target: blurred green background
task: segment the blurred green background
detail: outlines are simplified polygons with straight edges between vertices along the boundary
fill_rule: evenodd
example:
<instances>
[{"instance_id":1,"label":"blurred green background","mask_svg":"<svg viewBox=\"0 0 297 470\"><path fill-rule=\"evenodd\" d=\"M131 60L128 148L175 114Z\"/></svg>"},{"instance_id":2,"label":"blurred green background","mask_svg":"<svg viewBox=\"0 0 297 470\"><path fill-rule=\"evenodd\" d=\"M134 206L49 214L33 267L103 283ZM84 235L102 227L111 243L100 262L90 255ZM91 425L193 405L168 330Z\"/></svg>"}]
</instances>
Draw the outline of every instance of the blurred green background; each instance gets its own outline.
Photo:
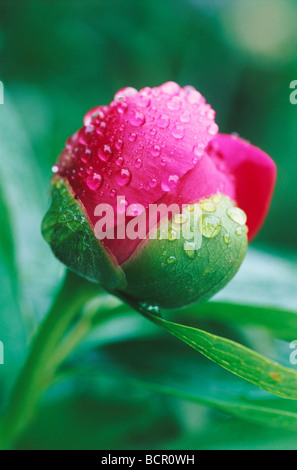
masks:
<instances>
[{"instance_id":1,"label":"blurred green background","mask_svg":"<svg viewBox=\"0 0 297 470\"><path fill-rule=\"evenodd\" d=\"M236 133L266 151L278 164L278 180L270 212L263 228L253 243L254 249L264 249L269 258L251 257L242 273L253 283L244 300L248 303L261 297L255 280L264 281L265 303L296 309L296 260L297 200L296 181L297 161L297 107L289 102L290 82L297 79L297 2L292 0L156 0L0 1L0 78L5 88L5 104L0 106L0 126L1 290L0 339L5 345L5 365L0 366L0 394L3 403L27 350L27 345L47 309L63 275L63 268L54 258L40 235L40 224L49 202L48 196L51 168L67 137L81 126L83 114L95 105L108 104L118 89L128 85L137 88L159 85L168 80L196 87L216 111L220 132ZM21 448L192 448L296 447L296 440L289 430L278 431L234 417L200 403L138 386L133 381L104 378L98 384L75 378L68 379L49 391L33 424L17 445ZM243 387L240 393L263 398L263 393L235 378L228 390L230 375L155 329L144 320L133 316L118 322L90 342L102 345L98 359L93 350L90 361L104 363L108 371L113 359L124 377L134 368L144 375L166 377L174 357L176 368L171 373L176 383L187 384L189 390L200 389L205 397L215 388L218 401L224 391ZM259 338L258 346L273 357L283 349L282 343L272 346L271 340L258 331L254 335L235 333L250 345ZM231 284L225 298L236 301ZM207 387L199 381L200 376L210 377ZM216 331L234 335L220 324ZM278 253L271 263L268 252Z\"/></svg>"}]
</instances>

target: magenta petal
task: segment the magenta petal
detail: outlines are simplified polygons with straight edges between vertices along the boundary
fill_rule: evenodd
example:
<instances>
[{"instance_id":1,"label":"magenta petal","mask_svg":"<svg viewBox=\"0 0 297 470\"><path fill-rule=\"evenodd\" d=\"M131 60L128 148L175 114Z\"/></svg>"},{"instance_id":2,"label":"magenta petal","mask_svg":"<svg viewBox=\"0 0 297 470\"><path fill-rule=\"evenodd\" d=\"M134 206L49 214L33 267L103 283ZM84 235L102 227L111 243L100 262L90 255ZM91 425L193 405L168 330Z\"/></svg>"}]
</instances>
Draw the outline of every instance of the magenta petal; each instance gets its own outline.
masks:
<instances>
[{"instance_id":1,"label":"magenta petal","mask_svg":"<svg viewBox=\"0 0 297 470\"><path fill-rule=\"evenodd\" d=\"M126 88L118 91L109 106L100 106L91 110L86 114L83 127L70 138L58 161L58 173L68 181L72 189L81 202L93 227L99 219L93 212L98 204L109 204L116 212L117 204L117 197L125 197L126 205L139 204L146 208L159 200L168 193L176 190L185 174L194 168L200 155L203 154L209 142L218 133L218 126L214 123L215 113L199 92L192 87L181 87L172 81L155 88L145 88L139 91L132 88ZM106 243L120 262L129 256L134 241L127 240L127 244L107 240Z\"/></svg>"},{"instance_id":2,"label":"magenta petal","mask_svg":"<svg viewBox=\"0 0 297 470\"><path fill-rule=\"evenodd\" d=\"M167 194L158 202L162 202L169 204L176 202L180 205L198 201L203 198L219 193L224 194L235 200L235 188L232 176L226 170L225 166L216 165L215 161L206 153L204 154L194 168L183 177L179 186L176 191Z\"/></svg>"},{"instance_id":3,"label":"magenta petal","mask_svg":"<svg viewBox=\"0 0 297 470\"><path fill-rule=\"evenodd\" d=\"M229 171L234 184L235 194L235 198L237 205L245 211L247 215L247 223L249 230L249 242L253 239L259 230L263 223L270 205L276 178L276 166L272 159L262 150L252 145L248 142L236 136L230 135L218 134L210 143L207 149L207 153L217 164L225 166L225 171Z\"/></svg>"}]
</instances>

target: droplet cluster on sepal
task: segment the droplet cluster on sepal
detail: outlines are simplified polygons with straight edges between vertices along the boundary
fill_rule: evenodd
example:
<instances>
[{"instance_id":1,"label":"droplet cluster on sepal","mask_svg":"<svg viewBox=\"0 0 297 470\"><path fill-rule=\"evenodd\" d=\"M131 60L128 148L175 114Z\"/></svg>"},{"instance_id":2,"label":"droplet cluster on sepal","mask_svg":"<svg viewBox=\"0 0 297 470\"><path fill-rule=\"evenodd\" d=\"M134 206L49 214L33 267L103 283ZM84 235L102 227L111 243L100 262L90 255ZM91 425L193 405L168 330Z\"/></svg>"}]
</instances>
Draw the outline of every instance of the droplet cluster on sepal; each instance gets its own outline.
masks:
<instances>
[{"instance_id":1,"label":"droplet cluster on sepal","mask_svg":"<svg viewBox=\"0 0 297 470\"><path fill-rule=\"evenodd\" d=\"M246 215L226 196L218 194L212 197L187 206L180 214L175 214L170 221L164 220L157 230L156 237L142 242L132 256L122 267L127 279L126 293L137 300L156 304L166 309L174 309L193 303L207 300L228 283L238 270L245 256L247 249L247 238ZM193 238L188 238L189 232L193 233ZM182 235L187 234L187 239Z\"/></svg>"}]
</instances>

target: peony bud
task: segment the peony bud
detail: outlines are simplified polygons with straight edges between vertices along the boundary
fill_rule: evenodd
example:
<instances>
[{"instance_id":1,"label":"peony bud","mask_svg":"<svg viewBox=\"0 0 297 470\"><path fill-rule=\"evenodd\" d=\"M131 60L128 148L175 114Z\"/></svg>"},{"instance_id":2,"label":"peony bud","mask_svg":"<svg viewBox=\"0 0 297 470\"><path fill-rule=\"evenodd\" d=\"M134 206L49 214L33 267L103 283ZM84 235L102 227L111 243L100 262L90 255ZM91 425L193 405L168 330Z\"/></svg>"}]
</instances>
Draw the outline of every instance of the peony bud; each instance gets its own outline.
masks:
<instances>
[{"instance_id":1,"label":"peony bud","mask_svg":"<svg viewBox=\"0 0 297 470\"><path fill-rule=\"evenodd\" d=\"M157 88L144 88L138 92L132 88L121 89L109 106L97 107L86 113L83 127L67 140L65 148L53 169L55 173L52 182L52 204L44 219L42 228L43 234L56 256L72 270L93 281L101 283L107 290L126 294L139 301L157 305L164 308L177 308L194 302L207 300L226 284L236 273L246 253L247 241L252 239L261 227L269 207L275 182L276 169L274 163L267 154L238 137L218 134L218 127L214 120L215 113L198 91L191 87L180 88L176 83L168 82Z\"/></svg>"}]
</instances>

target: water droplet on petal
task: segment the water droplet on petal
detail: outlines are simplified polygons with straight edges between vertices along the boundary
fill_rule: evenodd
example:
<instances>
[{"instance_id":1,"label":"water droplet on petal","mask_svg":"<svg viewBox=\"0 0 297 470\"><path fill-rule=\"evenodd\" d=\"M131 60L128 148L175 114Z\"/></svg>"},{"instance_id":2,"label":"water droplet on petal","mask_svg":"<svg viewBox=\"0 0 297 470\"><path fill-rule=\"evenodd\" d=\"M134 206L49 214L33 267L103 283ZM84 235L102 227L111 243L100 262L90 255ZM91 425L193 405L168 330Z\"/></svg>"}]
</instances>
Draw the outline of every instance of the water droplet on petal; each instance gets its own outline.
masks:
<instances>
[{"instance_id":1,"label":"water droplet on petal","mask_svg":"<svg viewBox=\"0 0 297 470\"><path fill-rule=\"evenodd\" d=\"M135 158L134 165L136 168L141 168L142 166L142 159L138 158L136 160Z\"/></svg>"},{"instance_id":2,"label":"water droplet on petal","mask_svg":"<svg viewBox=\"0 0 297 470\"><path fill-rule=\"evenodd\" d=\"M174 82L170 81L165 83L159 88L165 93L171 95L177 94L179 92L180 88L178 84Z\"/></svg>"},{"instance_id":3,"label":"water droplet on petal","mask_svg":"<svg viewBox=\"0 0 297 470\"><path fill-rule=\"evenodd\" d=\"M79 131L79 135L78 140L80 144L84 145L88 145L94 135L95 127L95 126L91 124L86 126L85 126Z\"/></svg>"},{"instance_id":4,"label":"water droplet on petal","mask_svg":"<svg viewBox=\"0 0 297 470\"><path fill-rule=\"evenodd\" d=\"M163 180L161 184L161 187L163 191L167 192L171 191L175 189L179 182L179 176L177 175L169 175L171 176L166 176Z\"/></svg>"},{"instance_id":5,"label":"water droplet on petal","mask_svg":"<svg viewBox=\"0 0 297 470\"><path fill-rule=\"evenodd\" d=\"M133 133L131 133L128 138L130 142L135 142L135 141L137 138L137 134Z\"/></svg>"},{"instance_id":6,"label":"water droplet on petal","mask_svg":"<svg viewBox=\"0 0 297 470\"><path fill-rule=\"evenodd\" d=\"M141 127L145 122L145 116L141 113L137 111L133 111L133 113L131 117L130 116L130 121L131 125L135 126L136 127Z\"/></svg>"},{"instance_id":7,"label":"water droplet on petal","mask_svg":"<svg viewBox=\"0 0 297 470\"><path fill-rule=\"evenodd\" d=\"M115 175L115 179L116 183L120 186L125 186L129 184L131 180L132 176L130 170L126 168L122 168L122 169L118 171Z\"/></svg>"},{"instance_id":8,"label":"water droplet on petal","mask_svg":"<svg viewBox=\"0 0 297 470\"><path fill-rule=\"evenodd\" d=\"M159 116L156 121L159 127L164 129L168 127L170 123L170 118L165 114L163 114Z\"/></svg>"},{"instance_id":9,"label":"water droplet on petal","mask_svg":"<svg viewBox=\"0 0 297 470\"><path fill-rule=\"evenodd\" d=\"M134 88L132 87L127 87L120 90L116 93L114 97L114 101L119 101L126 97L133 96L139 92Z\"/></svg>"},{"instance_id":10,"label":"water droplet on petal","mask_svg":"<svg viewBox=\"0 0 297 470\"><path fill-rule=\"evenodd\" d=\"M211 135L216 135L219 129L218 125L216 123L212 123L208 128L208 133Z\"/></svg>"},{"instance_id":11,"label":"water droplet on petal","mask_svg":"<svg viewBox=\"0 0 297 470\"><path fill-rule=\"evenodd\" d=\"M182 115L181 113L180 120L181 122L186 123L190 122L190 113L186 111L186 113L185 111Z\"/></svg>"},{"instance_id":12,"label":"water droplet on petal","mask_svg":"<svg viewBox=\"0 0 297 470\"><path fill-rule=\"evenodd\" d=\"M153 157L157 157L160 156L161 152L161 147L159 145L155 145L151 148L150 152Z\"/></svg>"},{"instance_id":13,"label":"water droplet on petal","mask_svg":"<svg viewBox=\"0 0 297 470\"><path fill-rule=\"evenodd\" d=\"M150 105L151 101L149 97L145 95L141 94L140 94L137 96L136 103L139 107L148 107Z\"/></svg>"},{"instance_id":14,"label":"water droplet on petal","mask_svg":"<svg viewBox=\"0 0 297 470\"><path fill-rule=\"evenodd\" d=\"M124 140L118 139L115 144L115 148L116 146L117 150L121 150L122 149L124 144L123 141Z\"/></svg>"},{"instance_id":15,"label":"water droplet on petal","mask_svg":"<svg viewBox=\"0 0 297 470\"><path fill-rule=\"evenodd\" d=\"M97 173L93 173L93 174L88 176L86 179L86 183L89 189L94 190L96 190L102 186L103 180L102 176L101 175Z\"/></svg>"},{"instance_id":16,"label":"water droplet on petal","mask_svg":"<svg viewBox=\"0 0 297 470\"><path fill-rule=\"evenodd\" d=\"M181 125L177 124L173 127L172 131L172 135L177 139L182 139L184 136L184 127Z\"/></svg>"},{"instance_id":17,"label":"water droplet on petal","mask_svg":"<svg viewBox=\"0 0 297 470\"><path fill-rule=\"evenodd\" d=\"M187 91L187 99L190 104L198 104L205 101L202 95L196 90L192 88L188 87L186 91Z\"/></svg>"},{"instance_id":18,"label":"water droplet on petal","mask_svg":"<svg viewBox=\"0 0 297 470\"><path fill-rule=\"evenodd\" d=\"M152 178L152 179L149 184L151 188L152 188L156 187L158 182L156 178Z\"/></svg>"},{"instance_id":19,"label":"water droplet on petal","mask_svg":"<svg viewBox=\"0 0 297 470\"><path fill-rule=\"evenodd\" d=\"M104 146L98 149L98 156L101 160L105 162L109 160L110 160L113 154L111 147L109 145L105 144Z\"/></svg>"},{"instance_id":20,"label":"water droplet on petal","mask_svg":"<svg viewBox=\"0 0 297 470\"><path fill-rule=\"evenodd\" d=\"M119 167L123 165L124 161L124 158L120 156L121 157L119 157L115 160L115 164Z\"/></svg>"},{"instance_id":21,"label":"water droplet on petal","mask_svg":"<svg viewBox=\"0 0 297 470\"><path fill-rule=\"evenodd\" d=\"M201 157L204 153L205 146L203 144L199 143L199 144L194 145L193 150L194 154L198 157Z\"/></svg>"},{"instance_id":22,"label":"water droplet on petal","mask_svg":"<svg viewBox=\"0 0 297 470\"><path fill-rule=\"evenodd\" d=\"M169 110L174 111L178 111L180 108L181 107L181 103L180 99L176 96L174 96L171 100L167 102L167 106Z\"/></svg>"}]
</instances>

